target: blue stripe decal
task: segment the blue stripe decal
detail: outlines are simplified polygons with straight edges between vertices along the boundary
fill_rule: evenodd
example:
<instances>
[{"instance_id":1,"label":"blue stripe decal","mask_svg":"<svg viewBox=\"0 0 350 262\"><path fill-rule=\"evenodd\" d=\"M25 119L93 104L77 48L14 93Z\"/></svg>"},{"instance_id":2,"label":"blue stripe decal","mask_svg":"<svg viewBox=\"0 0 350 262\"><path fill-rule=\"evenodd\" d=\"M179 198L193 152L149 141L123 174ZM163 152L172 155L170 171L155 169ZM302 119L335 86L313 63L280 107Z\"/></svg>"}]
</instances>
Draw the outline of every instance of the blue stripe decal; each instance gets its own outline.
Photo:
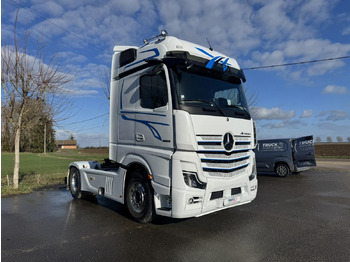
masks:
<instances>
[{"instance_id":1,"label":"blue stripe decal","mask_svg":"<svg viewBox=\"0 0 350 262\"><path fill-rule=\"evenodd\" d=\"M143 120L132 119L127 117L124 115L122 115L122 119L130 121L133 121L138 122L147 126L151 131L155 138L161 141L162 141L162 139L158 131L157 130L152 124L154 125L158 125L169 126L169 124L164 123L154 122Z\"/></svg>"},{"instance_id":2,"label":"blue stripe decal","mask_svg":"<svg viewBox=\"0 0 350 262\"><path fill-rule=\"evenodd\" d=\"M122 97L124 84L124 80L123 80L121 88L120 97L120 109L122 109Z\"/></svg>"},{"instance_id":3,"label":"blue stripe decal","mask_svg":"<svg viewBox=\"0 0 350 262\"><path fill-rule=\"evenodd\" d=\"M158 49L157 48L153 48L155 49L152 49L140 52L141 53L154 52L155 54L151 56L146 58L133 63L128 65L124 68L124 72L128 67L130 67L145 61L147 59L151 59L156 57L160 55L158 54L160 54Z\"/></svg>"},{"instance_id":4,"label":"blue stripe decal","mask_svg":"<svg viewBox=\"0 0 350 262\"><path fill-rule=\"evenodd\" d=\"M218 56L216 57L215 57L208 62L206 66L206 68L211 69L218 58L220 60L224 57Z\"/></svg>"},{"instance_id":5,"label":"blue stripe decal","mask_svg":"<svg viewBox=\"0 0 350 262\"><path fill-rule=\"evenodd\" d=\"M217 56L215 57L209 53L204 50L200 48L197 47L195 48L204 54L208 56L212 59L207 63L206 68L211 69L216 61L222 64L223 66L224 73L231 64L228 63L229 58L227 58L223 61L220 61L225 58L221 56Z\"/></svg>"},{"instance_id":6,"label":"blue stripe decal","mask_svg":"<svg viewBox=\"0 0 350 262\"><path fill-rule=\"evenodd\" d=\"M223 171L227 171L231 172L236 170L239 169L247 167L250 164L244 164L246 165L239 166L232 169L217 168L213 168L203 167L203 171L211 171L216 170Z\"/></svg>"},{"instance_id":7,"label":"blue stripe decal","mask_svg":"<svg viewBox=\"0 0 350 262\"><path fill-rule=\"evenodd\" d=\"M196 49L207 55L212 58L215 57L204 50L200 48L196 47Z\"/></svg>"},{"instance_id":8,"label":"blue stripe decal","mask_svg":"<svg viewBox=\"0 0 350 262\"><path fill-rule=\"evenodd\" d=\"M218 153L216 152L223 153L227 153L240 152L252 150L250 148L246 148L246 149L233 150L233 151L228 152L224 150L209 150L211 149L205 150L200 150L196 152L198 153L208 153L213 152Z\"/></svg>"},{"instance_id":9,"label":"blue stripe decal","mask_svg":"<svg viewBox=\"0 0 350 262\"><path fill-rule=\"evenodd\" d=\"M249 158L249 156L244 157L236 158L229 159L211 158L201 158L201 161L215 161L230 162L232 161L233 162L244 160L250 159Z\"/></svg>"}]
</instances>

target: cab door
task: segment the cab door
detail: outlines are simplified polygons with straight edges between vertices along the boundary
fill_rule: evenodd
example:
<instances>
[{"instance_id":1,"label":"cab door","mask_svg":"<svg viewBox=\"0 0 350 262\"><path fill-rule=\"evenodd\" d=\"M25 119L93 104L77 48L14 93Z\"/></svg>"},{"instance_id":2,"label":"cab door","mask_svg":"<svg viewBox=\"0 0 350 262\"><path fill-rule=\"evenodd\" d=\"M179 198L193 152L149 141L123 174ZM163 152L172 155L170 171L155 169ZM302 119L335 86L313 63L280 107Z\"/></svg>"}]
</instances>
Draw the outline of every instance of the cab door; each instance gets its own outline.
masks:
<instances>
[{"instance_id":1,"label":"cab door","mask_svg":"<svg viewBox=\"0 0 350 262\"><path fill-rule=\"evenodd\" d=\"M135 115L135 153L145 159L151 170L155 182L160 181L162 185L170 186L170 162L174 149L173 115L169 76L166 66L161 63L146 70L139 78L139 102L136 106Z\"/></svg>"}]
</instances>

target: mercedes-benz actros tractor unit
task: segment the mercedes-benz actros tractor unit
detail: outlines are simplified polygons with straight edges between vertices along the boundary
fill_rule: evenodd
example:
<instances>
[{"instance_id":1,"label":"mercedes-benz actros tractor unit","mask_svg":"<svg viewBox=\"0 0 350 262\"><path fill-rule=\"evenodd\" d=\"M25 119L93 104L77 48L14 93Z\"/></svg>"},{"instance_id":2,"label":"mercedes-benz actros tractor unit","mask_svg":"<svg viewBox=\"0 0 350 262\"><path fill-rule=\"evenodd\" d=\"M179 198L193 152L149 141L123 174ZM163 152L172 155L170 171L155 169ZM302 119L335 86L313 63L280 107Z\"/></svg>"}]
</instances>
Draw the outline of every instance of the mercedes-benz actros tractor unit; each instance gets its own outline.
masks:
<instances>
[{"instance_id":1,"label":"mercedes-benz actros tractor unit","mask_svg":"<svg viewBox=\"0 0 350 262\"><path fill-rule=\"evenodd\" d=\"M251 202L256 196L258 187L254 149L256 145L256 135L255 124L250 114L242 83L246 81L244 74L235 60L206 47L168 36L163 30L160 35L144 41L144 45L140 47L130 46L115 46L112 60L110 94L110 125L109 158L102 163L95 161L79 161L70 164L67 179L67 186L75 199L84 198L89 194L97 194L124 204L133 219L142 223L150 222L156 215L178 218L197 217L217 211Z\"/></svg>"}]
</instances>

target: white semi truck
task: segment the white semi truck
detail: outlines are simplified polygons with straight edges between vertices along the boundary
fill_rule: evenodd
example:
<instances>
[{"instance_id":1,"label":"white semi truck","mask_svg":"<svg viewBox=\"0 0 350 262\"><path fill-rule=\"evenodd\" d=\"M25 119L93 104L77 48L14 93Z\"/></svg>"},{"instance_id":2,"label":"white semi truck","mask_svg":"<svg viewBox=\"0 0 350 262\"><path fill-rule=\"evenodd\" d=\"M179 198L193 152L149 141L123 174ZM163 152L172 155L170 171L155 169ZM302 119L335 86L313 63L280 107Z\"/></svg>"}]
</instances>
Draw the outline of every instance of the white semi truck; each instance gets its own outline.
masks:
<instances>
[{"instance_id":1,"label":"white semi truck","mask_svg":"<svg viewBox=\"0 0 350 262\"><path fill-rule=\"evenodd\" d=\"M130 46L115 46L111 69L110 106L110 125L109 158L102 164L96 161L79 161L70 164L67 180L67 186L75 199L84 198L89 194L98 194L124 204L133 219L142 223L150 222L156 215L178 218L196 217L251 202L256 196L258 187L254 149L256 145L256 134L254 122L250 115L242 84L246 79L236 60L223 55L209 48L168 36L164 30L160 35L144 41L144 45L140 47Z\"/></svg>"}]
</instances>

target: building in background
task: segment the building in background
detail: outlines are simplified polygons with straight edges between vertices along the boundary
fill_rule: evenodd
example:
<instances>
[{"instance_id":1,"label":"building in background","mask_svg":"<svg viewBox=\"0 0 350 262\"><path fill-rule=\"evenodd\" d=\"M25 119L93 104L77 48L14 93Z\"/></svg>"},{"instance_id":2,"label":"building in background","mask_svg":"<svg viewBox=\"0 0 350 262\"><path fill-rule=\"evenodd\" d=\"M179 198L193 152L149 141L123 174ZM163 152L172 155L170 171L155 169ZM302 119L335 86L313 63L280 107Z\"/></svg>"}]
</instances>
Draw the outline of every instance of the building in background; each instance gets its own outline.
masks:
<instances>
[{"instance_id":1,"label":"building in background","mask_svg":"<svg viewBox=\"0 0 350 262\"><path fill-rule=\"evenodd\" d=\"M58 149L76 149L77 147L77 141L75 140L56 140L56 144Z\"/></svg>"}]
</instances>

